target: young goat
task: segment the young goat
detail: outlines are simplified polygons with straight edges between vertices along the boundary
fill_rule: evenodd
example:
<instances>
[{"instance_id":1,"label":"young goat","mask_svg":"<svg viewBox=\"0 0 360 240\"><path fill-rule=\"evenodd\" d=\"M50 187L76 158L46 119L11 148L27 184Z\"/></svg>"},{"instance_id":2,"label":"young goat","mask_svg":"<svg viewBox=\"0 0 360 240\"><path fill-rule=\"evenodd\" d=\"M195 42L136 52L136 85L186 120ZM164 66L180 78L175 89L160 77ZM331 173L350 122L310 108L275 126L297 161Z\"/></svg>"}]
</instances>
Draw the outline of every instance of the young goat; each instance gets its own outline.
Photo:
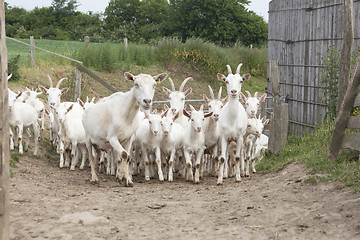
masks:
<instances>
[{"instance_id":1,"label":"young goat","mask_svg":"<svg viewBox=\"0 0 360 240\"><path fill-rule=\"evenodd\" d=\"M141 121L140 125L135 134L135 141L136 145L141 151L141 155L144 161L145 167L145 180L148 181L150 180L150 163L149 158L153 158L153 155L155 155L155 161L157 165L158 172L158 176L160 181L164 181L163 173L161 167L161 154L160 150L161 136L161 123L162 117L154 112L152 113L154 114L146 115L145 119Z\"/></svg>"},{"instance_id":2,"label":"young goat","mask_svg":"<svg viewBox=\"0 0 360 240\"><path fill-rule=\"evenodd\" d=\"M206 104L208 105L209 111L213 113L211 117L207 118L204 122L205 144L206 149L205 152L208 152L209 158L207 162L208 167L214 171L213 175L218 175L218 149L220 145L221 139L221 135L220 130L218 125L218 121L221 110L223 106L226 102L228 97L223 100L221 98L222 86L219 90L217 99L215 99L214 93L211 87L208 85L210 93L211 99L209 99L204 93L203 98Z\"/></svg>"},{"instance_id":3,"label":"young goat","mask_svg":"<svg viewBox=\"0 0 360 240\"><path fill-rule=\"evenodd\" d=\"M13 127L16 133L17 130L17 138L19 142L19 153L23 155L23 151L22 138L24 128L27 134L27 139L25 143L25 152L28 148L30 137L30 132L28 129L31 125L33 129L35 145L34 146L34 155L37 155L38 149L38 135L39 137L37 118L38 120L38 114L34 107L26 103L21 102L17 102L16 99L22 95L21 91L17 96L10 89L8 93L9 120L10 130L10 149L13 150L14 146L12 139L13 131L12 133L11 127Z\"/></svg>"},{"instance_id":4,"label":"young goat","mask_svg":"<svg viewBox=\"0 0 360 240\"><path fill-rule=\"evenodd\" d=\"M78 161L79 154L77 149L80 149L82 156L82 161L80 169L83 169L86 158L86 149L85 145L86 137L82 122L83 109L78 103L62 102L58 107L54 107L56 115L59 125L59 133L61 140L62 146L60 152L60 167L61 169L64 165L62 154L65 154L65 167L68 167L70 164L69 152L71 148L71 165L70 170L75 170L75 167Z\"/></svg>"},{"instance_id":5,"label":"young goat","mask_svg":"<svg viewBox=\"0 0 360 240\"><path fill-rule=\"evenodd\" d=\"M173 181L173 176L175 160L176 153L181 150L182 151L183 142L184 136L184 129L182 125L176 122L176 120L179 115L179 112L173 117L167 116L167 111L162 114L162 125L161 123L162 131L162 138L161 147L162 157L165 163L168 159L168 181L171 182Z\"/></svg>"},{"instance_id":6,"label":"young goat","mask_svg":"<svg viewBox=\"0 0 360 240\"><path fill-rule=\"evenodd\" d=\"M187 180L196 182L194 183L199 183L200 173L200 166L203 154L205 147L205 137L203 127L203 123L206 117L210 117L213 113L211 112L205 115L203 111L203 104L198 112L192 105L189 105L191 109L191 113L188 113L184 108L183 112L185 116L189 118L190 123L185 129L184 142L183 140L184 156L185 160L187 169ZM195 155L195 179L193 175L191 156L192 154Z\"/></svg>"}]
</instances>

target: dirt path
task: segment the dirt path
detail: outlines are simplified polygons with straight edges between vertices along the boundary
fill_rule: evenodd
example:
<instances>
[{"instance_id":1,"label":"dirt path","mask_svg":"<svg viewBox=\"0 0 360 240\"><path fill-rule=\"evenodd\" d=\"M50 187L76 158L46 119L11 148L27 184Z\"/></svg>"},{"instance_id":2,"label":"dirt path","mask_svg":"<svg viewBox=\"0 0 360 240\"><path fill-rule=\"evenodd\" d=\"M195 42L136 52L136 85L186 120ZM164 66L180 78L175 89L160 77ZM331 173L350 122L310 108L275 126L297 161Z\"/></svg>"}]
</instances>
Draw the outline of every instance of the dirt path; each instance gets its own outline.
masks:
<instances>
[{"instance_id":1,"label":"dirt path","mask_svg":"<svg viewBox=\"0 0 360 240\"><path fill-rule=\"evenodd\" d=\"M216 179L208 176L198 185L186 182L178 178L172 183L166 182L162 184L155 180L145 184L142 178L135 178L134 188L125 188L111 178L103 176L100 185L93 185L85 181L90 177L89 169L72 171L57 168L55 161L51 162L42 158L22 157L18 167L12 169L15 175L11 180L11 239L181 239L360 239L360 201L359 194L353 194L351 189L338 189L335 184L305 185L302 180L307 176L304 170L299 164L292 164L279 173L264 175L256 174L236 184L234 179L226 179L223 186L216 186Z\"/></svg>"}]
</instances>

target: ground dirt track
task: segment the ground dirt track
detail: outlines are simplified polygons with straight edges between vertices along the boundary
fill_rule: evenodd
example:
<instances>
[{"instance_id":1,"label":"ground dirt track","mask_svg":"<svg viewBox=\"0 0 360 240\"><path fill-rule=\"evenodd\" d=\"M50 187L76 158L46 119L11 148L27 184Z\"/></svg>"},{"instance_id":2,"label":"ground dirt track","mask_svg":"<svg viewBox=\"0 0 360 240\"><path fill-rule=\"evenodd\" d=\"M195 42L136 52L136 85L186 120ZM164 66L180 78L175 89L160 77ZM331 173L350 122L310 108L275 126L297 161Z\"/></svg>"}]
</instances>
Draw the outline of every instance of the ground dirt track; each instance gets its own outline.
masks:
<instances>
[{"instance_id":1,"label":"ground dirt track","mask_svg":"<svg viewBox=\"0 0 360 240\"><path fill-rule=\"evenodd\" d=\"M350 188L337 188L336 183L312 185L303 184L303 180L308 177L303 167L299 164L291 164L279 173L263 175L257 174L245 179L240 183L235 183L235 179L225 179L223 186L217 186L215 177L206 177L197 185L177 178L171 183L160 183L155 179L146 184L142 177L134 177L134 188L126 188L112 178L102 175L100 185L93 185L88 182L90 175L89 169L71 171L67 169L58 169L57 162L41 157L36 159L26 156L21 158L17 168L12 168L14 176L11 180L11 239L360 239L360 201L359 194L353 194Z\"/></svg>"}]
</instances>

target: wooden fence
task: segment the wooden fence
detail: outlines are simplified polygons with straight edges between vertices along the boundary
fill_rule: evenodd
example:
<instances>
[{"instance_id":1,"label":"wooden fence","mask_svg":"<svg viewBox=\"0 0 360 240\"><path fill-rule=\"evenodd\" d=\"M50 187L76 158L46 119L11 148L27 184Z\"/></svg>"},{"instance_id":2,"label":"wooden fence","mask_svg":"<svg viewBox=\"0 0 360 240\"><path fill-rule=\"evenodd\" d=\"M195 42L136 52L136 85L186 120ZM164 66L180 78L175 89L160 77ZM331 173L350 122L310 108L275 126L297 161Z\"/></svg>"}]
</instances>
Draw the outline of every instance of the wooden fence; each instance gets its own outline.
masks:
<instances>
[{"instance_id":1,"label":"wooden fence","mask_svg":"<svg viewBox=\"0 0 360 240\"><path fill-rule=\"evenodd\" d=\"M35 59L35 49L37 49L48 53L56 56L62 58L66 59L74 63L75 69L75 89L74 100L75 100L81 96L81 73L83 72L87 74L95 80L100 83L108 89L108 90L113 93L118 91L117 90L93 72L85 67L86 66L83 66L82 62L60 54L52 52L48 50L35 46L35 42L33 37L30 37L30 44L28 44L16 39L8 37L5 37L8 39L30 47L31 61L33 65L36 63ZM90 40L88 36L84 38L85 46L88 48Z\"/></svg>"},{"instance_id":2,"label":"wooden fence","mask_svg":"<svg viewBox=\"0 0 360 240\"><path fill-rule=\"evenodd\" d=\"M342 8L343 0L272 0L269 5L268 52L268 61L277 60L279 68L280 87L281 95L286 97L289 108L289 134L303 134L313 129L324 120L327 105L321 101L324 84L321 83L321 69L324 67L322 58L325 57L330 46L335 46L340 50L342 43ZM360 0L356 0L353 4L354 10L354 48L360 45ZM270 81L268 84L268 92L272 92Z\"/></svg>"}]
</instances>

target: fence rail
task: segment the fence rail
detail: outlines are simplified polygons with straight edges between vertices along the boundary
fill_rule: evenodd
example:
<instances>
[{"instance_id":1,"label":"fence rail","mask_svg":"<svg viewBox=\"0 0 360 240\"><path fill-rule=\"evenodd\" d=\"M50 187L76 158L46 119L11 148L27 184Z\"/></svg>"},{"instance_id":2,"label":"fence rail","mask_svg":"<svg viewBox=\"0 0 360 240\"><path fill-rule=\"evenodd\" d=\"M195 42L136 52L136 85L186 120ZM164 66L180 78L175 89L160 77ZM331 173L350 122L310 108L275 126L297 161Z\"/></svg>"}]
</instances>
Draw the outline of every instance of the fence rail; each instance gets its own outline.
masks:
<instances>
[{"instance_id":1,"label":"fence rail","mask_svg":"<svg viewBox=\"0 0 360 240\"><path fill-rule=\"evenodd\" d=\"M86 73L87 74L95 80L100 83L109 90L113 93L118 91L112 86L93 72L85 67L82 62L66 56L35 46L35 42L33 41L33 37L29 38L32 39L29 41L33 44L29 44L16 39L9 37L5 37L8 39L16 42L30 47L31 49L31 55L32 63L35 64L35 51L32 49L37 49L48 53L56 56L62 58L66 59L74 63L75 67L76 67L75 72L75 92L74 99L80 98L81 94L81 71ZM85 37L85 46L88 46L89 42L89 41L88 37Z\"/></svg>"}]
</instances>

